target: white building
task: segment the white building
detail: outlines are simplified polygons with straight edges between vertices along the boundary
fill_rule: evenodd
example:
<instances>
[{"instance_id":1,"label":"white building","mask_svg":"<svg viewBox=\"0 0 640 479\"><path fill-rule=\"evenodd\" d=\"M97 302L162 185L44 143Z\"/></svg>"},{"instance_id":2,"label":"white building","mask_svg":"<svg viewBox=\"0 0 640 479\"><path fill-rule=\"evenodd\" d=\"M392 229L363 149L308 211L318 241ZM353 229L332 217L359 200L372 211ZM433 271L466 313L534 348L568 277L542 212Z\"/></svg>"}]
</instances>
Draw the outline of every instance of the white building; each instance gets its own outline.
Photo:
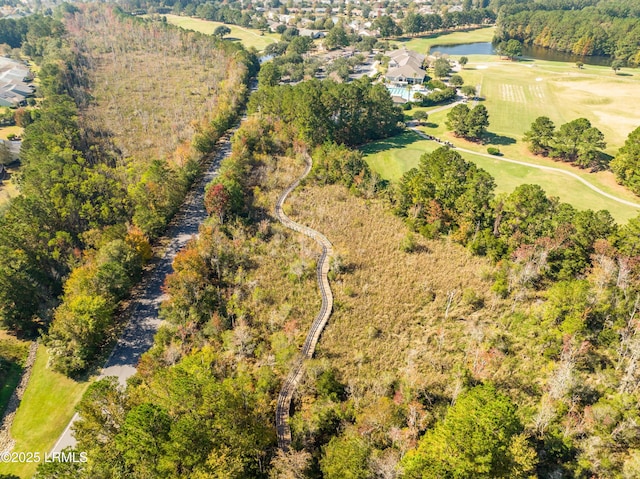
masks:
<instances>
[{"instance_id":1,"label":"white building","mask_svg":"<svg viewBox=\"0 0 640 479\"><path fill-rule=\"evenodd\" d=\"M424 55L405 49L393 50L389 55L389 67L385 77L389 82L400 85L411 84L422 84L426 75L426 71L422 67L425 57Z\"/></svg>"}]
</instances>

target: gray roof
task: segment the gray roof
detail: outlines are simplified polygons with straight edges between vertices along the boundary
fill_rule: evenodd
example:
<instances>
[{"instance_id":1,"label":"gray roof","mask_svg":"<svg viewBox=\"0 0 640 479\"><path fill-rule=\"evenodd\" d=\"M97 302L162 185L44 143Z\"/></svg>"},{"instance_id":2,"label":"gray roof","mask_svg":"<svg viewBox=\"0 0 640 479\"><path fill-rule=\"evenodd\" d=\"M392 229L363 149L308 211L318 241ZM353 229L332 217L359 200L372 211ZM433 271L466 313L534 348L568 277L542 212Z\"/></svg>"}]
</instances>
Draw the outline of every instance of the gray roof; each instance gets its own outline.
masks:
<instances>
[{"instance_id":1,"label":"gray roof","mask_svg":"<svg viewBox=\"0 0 640 479\"><path fill-rule=\"evenodd\" d=\"M31 73L26 65L21 62L4 57L0 57L0 106L16 106L24 101L29 95L33 94L33 86L23 81L32 77Z\"/></svg>"},{"instance_id":2,"label":"gray roof","mask_svg":"<svg viewBox=\"0 0 640 479\"><path fill-rule=\"evenodd\" d=\"M19 159L22 141L12 141L0 139L0 143L4 144L7 148L10 154L13 161Z\"/></svg>"},{"instance_id":3,"label":"gray roof","mask_svg":"<svg viewBox=\"0 0 640 479\"><path fill-rule=\"evenodd\" d=\"M395 50L389 53L388 56L401 66L409 62L416 62L419 66L424 62L425 56L421 54L414 51L408 50L403 48L401 49Z\"/></svg>"},{"instance_id":4,"label":"gray roof","mask_svg":"<svg viewBox=\"0 0 640 479\"><path fill-rule=\"evenodd\" d=\"M407 78L411 78L422 79L426 75L426 71L411 64L407 64L399 67L394 68L390 68L387 72L385 76L388 78L393 79L401 77Z\"/></svg>"}]
</instances>

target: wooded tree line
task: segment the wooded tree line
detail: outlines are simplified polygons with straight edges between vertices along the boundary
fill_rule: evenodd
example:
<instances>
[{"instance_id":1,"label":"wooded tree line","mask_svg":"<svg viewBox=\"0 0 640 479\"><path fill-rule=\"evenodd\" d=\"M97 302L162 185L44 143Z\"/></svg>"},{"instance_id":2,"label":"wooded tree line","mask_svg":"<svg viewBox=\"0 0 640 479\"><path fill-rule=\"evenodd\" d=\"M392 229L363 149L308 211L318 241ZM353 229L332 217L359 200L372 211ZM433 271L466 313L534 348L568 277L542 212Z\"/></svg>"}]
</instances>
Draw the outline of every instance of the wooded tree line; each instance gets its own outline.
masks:
<instances>
[{"instance_id":1,"label":"wooded tree line","mask_svg":"<svg viewBox=\"0 0 640 479\"><path fill-rule=\"evenodd\" d=\"M47 37L56 38L60 36L63 30L62 24L52 18L36 14L17 19L9 18L0 18L0 44L6 44L12 48L21 48L27 44L25 54L32 56L32 52L38 50L38 44L42 42L42 37Z\"/></svg>"},{"instance_id":2,"label":"wooded tree line","mask_svg":"<svg viewBox=\"0 0 640 479\"><path fill-rule=\"evenodd\" d=\"M602 132L598 129L592 126L587 118L579 118L562 125L556 130L554 123L547 117L539 117L533 122L529 131L525 132L524 140L529 143L529 148L532 153L559 159L574 164L583 168L591 168L595 170L608 168L607 157L602 151L606 146Z\"/></svg>"},{"instance_id":3,"label":"wooded tree line","mask_svg":"<svg viewBox=\"0 0 640 479\"><path fill-rule=\"evenodd\" d=\"M201 227L199 237L175 257L172 274L164 282L169 297L161 306L161 316L168 323L156 334L154 347L143 356L134 379L125 392L110 378L91 385L79 407L81 418L76 427L79 448L86 448L91 458L87 465L73 465L75 477L115 477L122 473L127 477L224 477L253 478L266 477L276 441L273 419L279 381L267 359L273 352L268 332L252 320L252 311L247 308L246 299L251 297L251 286L244 281L244 271L254 268L249 258L252 248L272 240L262 209L252 206L254 192L266 187L264 170L277 165L276 155L284 154L293 144L292 129L282 122L253 118L246 121L234 135L231 155L222 162L219 176L208 187L205 204L212 218ZM57 477L63 466L59 465L41 466L37 478Z\"/></svg>"},{"instance_id":4,"label":"wooded tree line","mask_svg":"<svg viewBox=\"0 0 640 479\"><path fill-rule=\"evenodd\" d=\"M88 448L89 464L70 466L75 477L113 477L118 474L134 477L266 477L275 452L274 407L279 379L264 360L274 353L275 344L269 344L268 333L252 322L243 291L252 286L244 282L242 271L253 267L248 257L257 240L267 242L272 239L262 209L253 207L253 195L269 185L265 170L277 166L277 156L309 147L316 161L313 176L324 182L341 182L357 190L374 192L379 179L371 174L360 153L334 143L305 143L295 125L269 115L261 115L246 121L234 136L231 156L223 161L219 174L208 188L205 203L212 220L201 228L199 238L178 254L165 284L169 299L162 304L161 314L168 324L156 335L154 347L141 359L136 378L126 392L120 391L114 381L107 379L92 385L79 406L82 418L75 429L80 448ZM41 465L37 478L56 477L66 465ZM66 287L73 288L82 272L77 269ZM325 394L332 394L333 383L327 382ZM362 88L374 88L367 82ZM353 128L365 128L358 122Z\"/></svg>"},{"instance_id":5,"label":"wooded tree line","mask_svg":"<svg viewBox=\"0 0 640 479\"><path fill-rule=\"evenodd\" d=\"M458 12L448 12L442 15L436 13L432 14L408 13L400 23L402 33L410 35L436 31L442 29L447 29L470 25L481 25L493 23L496 19L496 15L494 11L486 8L480 8ZM382 34L381 30L381 36L389 36Z\"/></svg>"},{"instance_id":6,"label":"wooded tree line","mask_svg":"<svg viewBox=\"0 0 640 479\"><path fill-rule=\"evenodd\" d=\"M168 323L156 335L154 347L144 355L138 368L138 374L127 390L123 391L110 379L93 384L78 407L82 418L75 429L79 448L88 448L90 460L75 477L115 477L120 474L130 477L266 477L267 465L275 443L275 429L272 422L276 385L271 367L254 361L270 348L251 323L250 313L234 295L247 287L242 280L242 269L251 268L242 236L257 232L257 222L251 222L250 193L256 185L255 169L265 153L278 151L277 142L272 141L268 124L250 121L234 137L232 155L223 162L220 175L209 191L222 184L226 190L232 183L240 190L239 204L228 210L225 222L212 210L212 221L201 228L199 238L177 255L173 265L174 272L167 277L165 285L169 298L162 306L161 315ZM56 466L40 468L39 477L55 477Z\"/></svg>"},{"instance_id":7,"label":"wooded tree line","mask_svg":"<svg viewBox=\"0 0 640 479\"><path fill-rule=\"evenodd\" d=\"M614 453L615 426L630 433L623 424L602 429L592 411L605 411L624 422L623 403L636 395L638 390L629 386L627 375L635 376L635 355L628 349L636 340L635 315L640 288L638 264L638 217L620 228L607 211L580 211L547 196L538 185L521 185L510 194L495 195L493 180L488 174L462 159L454 150L441 148L422 158L420 166L405 175L398 188L396 210L416 230L429 237L447 232L449 237L461 242L477 254L488 255L501 264L492 289L496 295L513 299L515 305L529 295L541 295L547 300L537 313L543 318L522 325L522 331L544 331L544 354L558 362L558 375L550 378L548 393L542 395L537 414L532 415L527 429L534 438L517 445L518 456L497 456L497 449L484 453L473 448L480 440L462 447L458 445L461 435L437 438L448 419L423 437L417 451L408 453L403 462L408 477L448 477L458 470L473 471L472 477L523 477L522 465L535 465L539 477L547 477L554 470L563 477L631 477L638 472L635 439L625 443L625 452ZM567 401L567 394L583 387L595 368L580 349L587 342L592 353L615 355L605 368L614 376L580 409L588 423L571 423L557 408ZM563 428L569 439L552 452L556 428ZM583 445L579 452L581 437L596 436L603 441L598 447ZM461 451L450 462L442 443ZM509 434L515 441L522 430L517 427ZM558 458L561 468L548 462L551 456ZM510 463L510 472L497 472ZM499 451L510 451L512 447L505 444ZM496 469L486 476L483 467ZM605 464L599 460L604 457L612 458ZM533 448L537 450L537 457L531 454ZM493 461L500 457L500 467Z\"/></svg>"},{"instance_id":8,"label":"wooded tree line","mask_svg":"<svg viewBox=\"0 0 640 479\"><path fill-rule=\"evenodd\" d=\"M373 404L353 404L341 379L328 369L317 378L318 417L307 424L316 440L286 455L276 454L272 424L278 379L261 359L272 353L262 324L251 322L251 310L242 298L256 297L239 291L246 287L239 272L252 266L245 255L270 238L259 211L252 211L250 197L268 184L268 175L280 154L290 151L298 133L281 122L267 118L250 120L234 141L232 161L225 162L223 177L210 187L237 182L246 199L235 213L229 208L223 222L212 208L212 222L201 230L201 238L175 260L174 273L166 282L170 298L162 307L169 324L156 338L156 344L141 363L138 376L124 393L107 380L95 384L83 400L77 434L92 459L76 477L114 476L119 470L131 477L213 477L221 472L228 477L286 477L294 472L299 477L369 477L384 470L396 478L401 467L406 477L523 477L582 477L587 474L608 478L623 470L634 473L633 416L625 406L638 394L633 389L636 329L627 319L633 316L637 277L632 254L637 254L637 221L618 229L606 213L580 212L547 198L539 187L527 185L502 198L498 230L506 244L494 286L495 294L513 297L518 334L540 334L535 340L557 372L539 392L521 391L517 383L494 386L469 380L453 406L433 406L434 397L411 403L382 396ZM420 189L438 198L461 197L456 210L460 216L469 211L469 223L495 226L495 217L483 218L473 205L493 201L490 176L459 158L453 150L440 149L420 164L425 180ZM320 145L313 156L318 159L313 178L322 183L343 182L349 186L370 174L357 153L349 153L344 146ZM614 354L606 363L611 379L593 390L580 387L595 372L607 354ZM528 316L516 308L526 294L543 295L545 305ZM42 466L39 478L53 477L55 465ZM584 437L599 437L598 446L584 448ZM494 254L477 248L481 243L468 242L473 251ZM630 438L621 449L618 434ZM426 433L418 421L430 422ZM571 414L578 414L586 420L578 423ZM426 409L438 416L429 421ZM238 213L243 223L234 223Z\"/></svg>"},{"instance_id":9,"label":"wooded tree line","mask_svg":"<svg viewBox=\"0 0 640 479\"><path fill-rule=\"evenodd\" d=\"M387 89L382 84L372 84L370 79L366 77L349 83L336 83L332 81L311 80L292 86L278 86L261 88L250 98L248 111L271 115L295 126L303 138L312 144L319 144L329 140L350 146L397 134L401 129L402 113L393 103Z\"/></svg>"},{"instance_id":10,"label":"wooded tree line","mask_svg":"<svg viewBox=\"0 0 640 479\"><path fill-rule=\"evenodd\" d=\"M612 170L616 175L617 181L632 190L635 194L640 195L640 126L629 135L624 145L618 152L615 158L611 161L610 166Z\"/></svg>"},{"instance_id":11,"label":"wooded tree line","mask_svg":"<svg viewBox=\"0 0 640 479\"><path fill-rule=\"evenodd\" d=\"M111 337L118 302L138 279L142 265L150 256L149 240L157 236L178 208L198 170L201 156L210 151L218 138L231 124L243 100L249 63L240 46L224 44L203 36L188 35L160 24L152 25L94 5L86 7L67 20L71 33L49 41L39 73L41 87L45 97L33 123L25 129L19 183L21 195L10 203L0 221L0 247L4 253L1 258L0 313L4 325L16 331L48 330L45 341L50 349L53 367L67 374L74 374L83 370ZM112 78L111 86L134 81L132 74L137 75L128 52L144 54L145 41L170 69L173 59L199 58L198 54L227 65L218 82L207 80L212 90L203 104L207 110L202 118L180 117L181 121L192 124L191 137L175 141L157 142L166 149L149 148L166 127L168 131L179 126L178 117L164 117L171 109L154 106L158 119L140 131L111 130L115 125L100 121L100 108L116 116L128 107L144 113L146 106L135 102L135 95L105 98L87 95L98 71L97 55L105 55L114 64L123 63L127 68L114 70L124 78L109 77L102 69L100 79ZM101 39L109 47L96 51L91 35L101 31L108 22L110 33ZM149 89L149 95L162 95L162 89ZM219 64L206 66L221 72ZM64 292L60 306L56 307L59 295ZM45 44L47 39L36 36L38 42ZM154 38L166 46L153 45ZM141 95L140 101L152 100Z\"/></svg>"},{"instance_id":12,"label":"wooded tree line","mask_svg":"<svg viewBox=\"0 0 640 479\"><path fill-rule=\"evenodd\" d=\"M502 7L497 22L496 41L504 41L515 38L527 45L534 45L580 55L606 55L634 67L640 65L640 12L636 3L629 0L573 2L560 2L543 0L536 2L524 2Z\"/></svg>"}]
</instances>

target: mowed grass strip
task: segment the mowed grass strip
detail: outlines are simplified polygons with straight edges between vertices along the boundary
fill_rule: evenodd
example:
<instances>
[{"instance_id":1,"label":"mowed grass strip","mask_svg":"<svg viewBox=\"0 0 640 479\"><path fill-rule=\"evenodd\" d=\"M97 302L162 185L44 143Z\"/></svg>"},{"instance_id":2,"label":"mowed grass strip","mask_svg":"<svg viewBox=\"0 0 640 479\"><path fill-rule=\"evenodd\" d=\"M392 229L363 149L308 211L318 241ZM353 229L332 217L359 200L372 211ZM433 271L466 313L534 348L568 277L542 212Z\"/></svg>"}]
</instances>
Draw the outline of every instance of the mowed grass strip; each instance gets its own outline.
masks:
<instances>
[{"instance_id":1,"label":"mowed grass strip","mask_svg":"<svg viewBox=\"0 0 640 479\"><path fill-rule=\"evenodd\" d=\"M18 339L4 331L0 331L0 415L5 411L8 401L21 378L23 369L25 363L29 352L30 342Z\"/></svg>"},{"instance_id":2,"label":"mowed grass strip","mask_svg":"<svg viewBox=\"0 0 640 479\"><path fill-rule=\"evenodd\" d=\"M479 42L491 42L495 32L495 27L485 27L472 30L455 32L447 34L412 38L406 37L390 42L402 47L422 53L426 53L434 45L452 45L465 44Z\"/></svg>"},{"instance_id":3,"label":"mowed grass strip","mask_svg":"<svg viewBox=\"0 0 640 479\"><path fill-rule=\"evenodd\" d=\"M640 203L640 199L627 189L616 182L613 173L609 171L601 171L594 173L587 169L582 169L563 162L534 155L528 151L528 145L520 139L516 140L513 136L498 133L494 130L491 110L489 119L490 125L485 144L473 143L455 137L447 128L445 124L448 110L429 114L428 122L420 129L426 133L450 141L455 145L481 153L486 153L488 146L498 147L504 157L537 165L557 168L571 172L579 176L606 192L622 199L636 203Z\"/></svg>"},{"instance_id":4,"label":"mowed grass strip","mask_svg":"<svg viewBox=\"0 0 640 479\"><path fill-rule=\"evenodd\" d=\"M432 141L428 141L420 138L419 135L411 131L408 131L404 134L371 143L361 148L370 167L385 179L394 182L400 180L403 174L413 168L418 166L420 157L425 153L429 153L436 149L439 145Z\"/></svg>"},{"instance_id":5,"label":"mowed grass strip","mask_svg":"<svg viewBox=\"0 0 640 479\"><path fill-rule=\"evenodd\" d=\"M8 135L12 134L16 136L21 136L24 130L22 127L15 125L11 126L8 126L0 128L0 139L8 140Z\"/></svg>"},{"instance_id":6,"label":"mowed grass strip","mask_svg":"<svg viewBox=\"0 0 640 479\"><path fill-rule=\"evenodd\" d=\"M484 104L489 111L492 131L519 140L538 116L547 116L558 125L582 117L588 118L592 124L602 131L608 144L607 153L614 154L623 145L629 133L640 125L640 115L636 109L631 107L640 95L640 74L631 70L618 76L608 67L586 65L579 70L574 63L534 60L510 61L494 56L483 56L469 55L470 62L460 74L468 85L480 85Z\"/></svg>"},{"instance_id":7,"label":"mowed grass strip","mask_svg":"<svg viewBox=\"0 0 640 479\"><path fill-rule=\"evenodd\" d=\"M623 223L640 214L640 210L614 201L595 192L577 180L562 174L538 169L532 166L520 165L466 153L461 154L468 161L474 162L477 166L484 169L495 178L497 193L510 193L518 186L524 184L539 184L549 196L555 196L579 209L608 210L618 222ZM424 153L428 153L439 147L437 143L420 139L416 133L408 132L394 138L372 143L362 148L366 160L373 170L377 172L384 178L394 182L399 180L403 173L414 167L418 166L420 158Z\"/></svg>"},{"instance_id":8,"label":"mowed grass strip","mask_svg":"<svg viewBox=\"0 0 640 479\"><path fill-rule=\"evenodd\" d=\"M257 30L224 23L174 15L166 15L167 22L188 30L192 30L206 34L211 35L218 26L224 25L230 29L231 33L224 38L228 40L238 41L248 48L253 47L260 51L264 50L266 46L279 40L279 35L268 33L262 34L261 30Z\"/></svg>"},{"instance_id":9,"label":"mowed grass strip","mask_svg":"<svg viewBox=\"0 0 640 479\"><path fill-rule=\"evenodd\" d=\"M40 346L28 385L15 417L11 433L16 442L13 452L19 452L32 453L39 452L41 456L49 452L69 422L74 413L74 406L78 403L90 382L77 382L47 368L48 354L45 347ZM24 478L30 477L36 472L37 463L0 463L0 474L14 474Z\"/></svg>"}]
</instances>

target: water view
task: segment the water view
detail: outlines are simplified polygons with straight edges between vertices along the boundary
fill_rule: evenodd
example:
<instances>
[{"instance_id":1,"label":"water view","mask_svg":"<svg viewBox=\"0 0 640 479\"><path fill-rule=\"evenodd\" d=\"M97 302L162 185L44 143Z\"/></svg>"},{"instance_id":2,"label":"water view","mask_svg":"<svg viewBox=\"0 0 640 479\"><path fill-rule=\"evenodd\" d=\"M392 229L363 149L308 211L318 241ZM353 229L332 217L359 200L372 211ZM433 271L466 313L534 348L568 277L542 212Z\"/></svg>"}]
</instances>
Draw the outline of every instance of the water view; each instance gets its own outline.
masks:
<instances>
[{"instance_id":1,"label":"water view","mask_svg":"<svg viewBox=\"0 0 640 479\"><path fill-rule=\"evenodd\" d=\"M603 56L581 56L557 51L535 46L523 46L523 57L540 60L568 62L576 62L580 61L586 64L592 65L607 66L611 65L611 58ZM495 46L489 42L478 42L476 43L454 45L435 45L431 47L430 52L439 52L443 54L459 56L460 55L496 55Z\"/></svg>"}]
</instances>

